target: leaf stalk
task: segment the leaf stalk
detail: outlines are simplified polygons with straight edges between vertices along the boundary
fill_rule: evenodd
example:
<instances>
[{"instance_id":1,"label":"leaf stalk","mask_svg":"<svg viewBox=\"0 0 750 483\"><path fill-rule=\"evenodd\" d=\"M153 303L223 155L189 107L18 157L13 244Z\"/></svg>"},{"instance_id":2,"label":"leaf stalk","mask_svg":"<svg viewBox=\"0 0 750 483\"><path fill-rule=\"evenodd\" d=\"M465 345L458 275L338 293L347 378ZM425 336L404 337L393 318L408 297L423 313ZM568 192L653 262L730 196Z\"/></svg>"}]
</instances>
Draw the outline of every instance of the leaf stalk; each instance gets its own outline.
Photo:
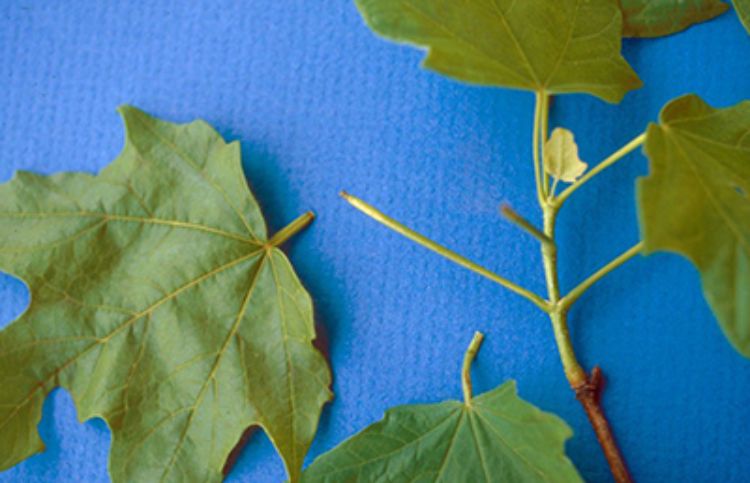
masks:
<instances>
[{"instance_id":1,"label":"leaf stalk","mask_svg":"<svg viewBox=\"0 0 750 483\"><path fill-rule=\"evenodd\" d=\"M559 207L577 190L590 180L603 171L617 162L636 149L644 143L646 138L646 133L642 133L629 142L585 174L574 183L567 188L558 196L552 199L551 203Z\"/></svg>"},{"instance_id":2,"label":"leaf stalk","mask_svg":"<svg viewBox=\"0 0 750 483\"><path fill-rule=\"evenodd\" d=\"M601 268L569 292L558 304L565 310L569 308L592 286L608 274L642 252L644 244L642 241L630 248Z\"/></svg>"},{"instance_id":3,"label":"leaf stalk","mask_svg":"<svg viewBox=\"0 0 750 483\"><path fill-rule=\"evenodd\" d=\"M546 189L546 182L547 176L543 168L543 161L540 156L543 149L543 141L541 144L543 119L545 116L545 107L548 95L542 91L535 92L535 105L534 124L532 136L533 161L537 198L540 205L545 203L547 187Z\"/></svg>"},{"instance_id":4,"label":"leaf stalk","mask_svg":"<svg viewBox=\"0 0 750 483\"><path fill-rule=\"evenodd\" d=\"M554 190L554 185L550 188L550 176L544 168L544 161L546 145L549 135L549 109L551 96L547 93L543 91L542 96L540 135L540 153L541 157L540 164L540 168L542 172L542 178L543 195L545 199L548 199Z\"/></svg>"},{"instance_id":5,"label":"leaf stalk","mask_svg":"<svg viewBox=\"0 0 750 483\"><path fill-rule=\"evenodd\" d=\"M292 237L308 226L315 218L314 212L308 211L300 216L273 236L267 243L267 247L278 247Z\"/></svg>"},{"instance_id":6,"label":"leaf stalk","mask_svg":"<svg viewBox=\"0 0 750 483\"><path fill-rule=\"evenodd\" d=\"M462 386L465 405L470 406L473 395L471 376L471 367L480 347L484 337L483 333L476 331L468 348L463 359L462 372Z\"/></svg>"},{"instance_id":7,"label":"leaf stalk","mask_svg":"<svg viewBox=\"0 0 750 483\"><path fill-rule=\"evenodd\" d=\"M360 199L345 192L341 192L341 196L354 207L376 221L407 238L457 264L487 278L530 301L546 313L551 309L550 304L540 296L493 272L424 236L409 228Z\"/></svg>"}]
</instances>

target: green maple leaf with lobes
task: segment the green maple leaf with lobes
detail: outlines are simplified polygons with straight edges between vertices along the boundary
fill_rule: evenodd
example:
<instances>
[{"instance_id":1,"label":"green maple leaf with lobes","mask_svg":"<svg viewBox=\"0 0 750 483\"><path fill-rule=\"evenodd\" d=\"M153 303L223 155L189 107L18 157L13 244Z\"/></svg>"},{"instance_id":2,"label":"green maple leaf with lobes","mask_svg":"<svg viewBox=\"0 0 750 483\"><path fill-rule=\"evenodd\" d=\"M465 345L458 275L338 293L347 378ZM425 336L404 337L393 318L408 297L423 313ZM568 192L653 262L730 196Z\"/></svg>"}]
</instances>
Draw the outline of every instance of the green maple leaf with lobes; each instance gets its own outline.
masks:
<instances>
[{"instance_id":1,"label":"green maple leaf with lobes","mask_svg":"<svg viewBox=\"0 0 750 483\"><path fill-rule=\"evenodd\" d=\"M45 176L22 172L0 188L0 269L24 280L31 292L31 304L24 314L0 334L0 469L7 468L44 449L37 431L45 396L58 385L71 391L81 420L103 417L113 434L109 468L113 481L219 481L227 457L248 426L263 427L283 458L291 480L298 480L303 458L316 431L321 408L330 398L330 373L323 357L312 345L315 334L311 301L284 254L276 246L291 233L285 229L268 241L262 214L244 179L238 142L228 144L202 120L181 126L161 121L131 107L122 107L127 140L122 154L97 177L76 172Z\"/></svg>"},{"instance_id":2,"label":"green maple leaf with lobes","mask_svg":"<svg viewBox=\"0 0 750 483\"><path fill-rule=\"evenodd\" d=\"M355 0L365 21L375 32L394 41L420 46L427 50L423 65L427 68L457 80L485 86L508 87L552 94L587 93L612 103L619 102L627 92L642 85L640 79L621 55L622 16L617 0Z\"/></svg>"},{"instance_id":3,"label":"green maple leaf with lobes","mask_svg":"<svg viewBox=\"0 0 750 483\"><path fill-rule=\"evenodd\" d=\"M573 434L570 428L556 416L544 412L518 397L515 382L511 380L477 397L473 396L470 368L483 339L483 334L476 332L465 354L462 371L463 401L445 401L441 403L401 406L388 410L384 419L368 427L317 459L306 470L301 481L305 483L409 482L413 483L510 482L581 483L581 477L564 452L565 441Z\"/></svg>"},{"instance_id":4,"label":"green maple leaf with lobes","mask_svg":"<svg viewBox=\"0 0 750 483\"><path fill-rule=\"evenodd\" d=\"M746 101L731 107L719 109L712 108L696 95L686 95L672 101L663 108L658 124L650 124L644 149L651 162L651 174L638 181L637 195L641 230L646 254L661 251L675 252L688 258L700 272L704 294L726 335L735 348L746 357L750 357L750 225L750 103Z\"/></svg>"}]
</instances>

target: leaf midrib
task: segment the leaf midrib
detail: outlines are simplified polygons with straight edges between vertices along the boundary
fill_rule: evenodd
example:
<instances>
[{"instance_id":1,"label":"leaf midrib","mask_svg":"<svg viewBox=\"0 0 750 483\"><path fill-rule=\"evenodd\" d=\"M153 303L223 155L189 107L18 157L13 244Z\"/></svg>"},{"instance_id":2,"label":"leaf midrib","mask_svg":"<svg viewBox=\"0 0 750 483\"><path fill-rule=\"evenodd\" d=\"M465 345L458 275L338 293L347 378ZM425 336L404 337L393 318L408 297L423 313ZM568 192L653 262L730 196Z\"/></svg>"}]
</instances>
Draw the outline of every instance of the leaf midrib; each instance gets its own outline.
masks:
<instances>
[{"instance_id":1,"label":"leaf midrib","mask_svg":"<svg viewBox=\"0 0 750 483\"><path fill-rule=\"evenodd\" d=\"M437 20L420 9L408 0L404 0L404 6L428 21L455 39L473 49L487 59L492 63L508 73L513 75L518 81L520 85L527 84L527 80L521 75L514 71L496 58L490 53L481 48L469 39L466 39L444 25ZM508 32L519 50L526 64L526 67L532 78L538 84L536 76L531 65L526 57L524 52L520 51L520 47L512 31Z\"/></svg>"},{"instance_id":2,"label":"leaf midrib","mask_svg":"<svg viewBox=\"0 0 750 483\"><path fill-rule=\"evenodd\" d=\"M289 413L293 419L296 418L297 412L294 401L293 392L294 394L294 379L292 374L293 366L287 345L289 337L288 328L288 322L284 310L284 305L279 290L281 284L273 262L273 255L269 254L269 262L276 289L277 302L279 307L279 311L282 322L282 328L284 341L284 345L283 343L286 369ZM291 432L290 438L293 442L290 449L292 453L292 459L294 465L298 464L297 448L296 444L296 421L293 421L290 428ZM299 471L299 469L289 468L293 465L288 465L284 460L286 466L291 477L294 471ZM273 444L278 444L275 440Z\"/></svg>"},{"instance_id":3,"label":"leaf midrib","mask_svg":"<svg viewBox=\"0 0 750 483\"><path fill-rule=\"evenodd\" d=\"M519 460L526 464L526 466L534 472L542 477L543 481L549 482L550 480L547 474L539 468L531 463L512 445L505 439L501 433L494 428L491 422L487 418L483 416L478 409L474 413L478 419L481 419L486 427L497 436L504 446L517 456Z\"/></svg>"},{"instance_id":4,"label":"leaf midrib","mask_svg":"<svg viewBox=\"0 0 750 483\"><path fill-rule=\"evenodd\" d=\"M218 192L220 193L225 202L234 212L241 221L251 236L256 237L247 219L243 216L242 211L235 206L228 194L213 178L208 177L196 162L177 145L172 141L160 133L138 115L134 117L142 126L159 140L169 147L178 157L187 163L207 182ZM136 148L137 153L143 154ZM249 195L249 187L247 191Z\"/></svg>"},{"instance_id":5,"label":"leaf midrib","mask_svg":"<svg viewBox=\"0 0 750 483\"><path fill-rule=\"evenodd\" d=\"M546 89L548 85L553 79L560 67L570 45L570 43L573 37L573 33L575 28L579 13L581 0L577 0L575 10L570 26L564 47L561 50L556 63L554 67L546 79L544 88Z\"/></svg>"},{"instance_id":6,"label":"leaf midrib","mask_svg":"<svg viewBox=\"0 0 750 483\"><path fill-rule=\"evenodd\" d=\"M196 397L195 402L189 409L190 413L179 439L174 449L169 462L163 471L160 482L163 482L176 462L177 455L183 444L192 423L193 418L197 410L201 405L210 381L214 380L215 375L231 341L239 329L261 274L266 262L270 256L269 250L265 250L253 275L248 289L243 299L238 313L220 349L217 354L209 374Z\"/></svg>"},{"instance_id":7,"label":"leaf midrib","mask_svg":"<svg viewBox=\"0 0 750 483\"><path fill-rule=\"evenodd\" d=\"M145 309L135 314L129 319L125 321L104 337L96 338L96 342L91 344L56 368L47 376L37 382L31 392L22 401L17 404L15 409L8 416L4 421L0 422L0 429L10 422L20 409L24 407L29 402L36 392L45 387L49 381L58 375L93 349L109 342L112 338L125 329L144 317L150 314L160 306L176 297L183 292L203 282L208 279L234 267L246 261L259 254L263 250L259 249L237 258L194 279L178 288L160 299Z\"/></svg>"},{"instance_id":8,"label":"leaf midrib","mask_svg":"<svg viewBox=\"0 0 750 483\"><path fill-rule=\"evenodd\" d=\"M750 147L745 147L741 144L745 137L750 136L750 129L743 134L738 141L737 144L732 144L720 141L683 129L677 129L681 135L703 142L729 149L737 150L750 153Z\"/></svg>"},{"instance_id":9,"label":"leaf midrib","mask_svg":"<svg viewBox=\"0 0 750 483\"><path fill-rule=\"evenodd\" d=\"M439 466L436 478L436 481L440 481L447 466L448 461L454 446L457 439L458 434L461 428L465 418L467 418L467 412L472 410L464 406L460 412L460 415L455 427L448 446Z\"/></svg>"},{"instance_id":10,"label":"leaf midrib","mask_svg":"<svg viewBox=\"0 0 750 483\"><path fill-rule=\"evenodd\" d=\"M449 411L447 416L438 422L431 428L410 441L400 441L400 445L388 452L368 459L362 459L348 466L342 466L340 465L336 468L329 471L328 474L331 475L351 470L357 468L362 468L374 462L386 459L392 455L404 450L404 449L417 443L423 440L429 435L441 428L454 417L460 416L459 411L464 410L461 408L454 408ZM362 434L354 436L345 442L352 441L356 439L361 439ZM383 433L375 433L381 436L386 435ZM394 409L398 410L399 408Z\"/></svg>"},{"instance_id":11,"label":"leaf midrib","mask_svg":"<svg viewBox=\"0 0 750 483\"><path fill-rule=\"evenodd\" d=\"M534 68L529 59L525 51L522 47L514 31L511 27L505 14L496 3L496 0L490 0L490 2L493 6L498 16L501 20L509 34L518 52L524 60L526 64L529 73L536 84L538 88L541 84L541 83Z\"/></svg>"},{"instance_id":12,"label":"leaf midrib","mask_svg":"<svg viewBox=\"0 0 750 483\"><path fill-rule=\"evenodd\" d=\"M67 212L62 211L60 212L0 212L0 218L22 218L37 219L62 217L81 218L99 218L107 222L114 221L140 223L145 224L160 225L209 233L227 238L244 242L258 246L260 245L257 240L241 235L206 225L196 223L152 217L146 217L127 215L117 215L106 213L91 211L79 211L75 212L71 211Z\"/></svg>"},{"instance_id":13,"label":"leaf midrib","mask_svg":"<svg viewBox=\"0 0 750 483\"><path fill-rule=\"evenodd\" d=\"M473 414L469 414L469 424L473 441L477 450L477 451L485 480L486 483L490 483L490 476L489 470L486 463L484 453L483 451L477 435L478 431L475 427L475 419Z\"/></svg>"}]
</instances>

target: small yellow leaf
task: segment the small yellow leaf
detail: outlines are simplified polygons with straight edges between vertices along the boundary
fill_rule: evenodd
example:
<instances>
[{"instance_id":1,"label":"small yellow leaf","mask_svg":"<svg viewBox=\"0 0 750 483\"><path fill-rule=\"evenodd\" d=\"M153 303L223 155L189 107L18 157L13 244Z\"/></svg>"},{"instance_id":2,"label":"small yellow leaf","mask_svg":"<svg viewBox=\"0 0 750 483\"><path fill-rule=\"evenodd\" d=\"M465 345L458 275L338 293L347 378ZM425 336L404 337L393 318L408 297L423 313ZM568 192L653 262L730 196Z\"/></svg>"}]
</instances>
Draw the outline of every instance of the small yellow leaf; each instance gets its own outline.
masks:
<instances>
[{"instance_id":1,"label":"small yellow leaf","mask_svg":"<svg viewBox=\"0 0 750 483\"><path fill-rule=\"evenodd\" d=\"M555 128L550 137L545 143L544 158L544 168L547 173L556 179L570 183L576 181L586 170L588 165L578 157L578 148L572 132L563 128Z\"/></svg>"}]
</instances>

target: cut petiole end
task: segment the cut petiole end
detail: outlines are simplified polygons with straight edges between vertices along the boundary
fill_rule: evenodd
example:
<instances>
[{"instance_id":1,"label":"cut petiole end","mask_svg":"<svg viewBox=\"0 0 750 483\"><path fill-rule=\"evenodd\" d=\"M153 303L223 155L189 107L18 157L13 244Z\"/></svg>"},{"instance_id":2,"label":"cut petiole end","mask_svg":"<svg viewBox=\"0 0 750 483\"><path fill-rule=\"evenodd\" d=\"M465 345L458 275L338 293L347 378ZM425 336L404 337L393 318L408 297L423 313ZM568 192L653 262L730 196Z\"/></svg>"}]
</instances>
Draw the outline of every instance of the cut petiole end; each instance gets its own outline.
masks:
<instances>
[{"instance_id":1,"label":"cut petiole end","mask_svg":"<svg viewBox=\"0 0 750 483\"><path fill-rule=\"evenodd\" d=\"M476 331L464 357L462 369L462 385L465 404L470 407L473 396L471 376L471 366L476 356L484 338L483 333Z\"/></svg>"},{"instance_id":2,"label":"cut petiole end","mask_svg":"<svg viewBox=\"0 0 750 483\"><path fill-rule=\"evenodd\" d=\"M311 211L308 211L300 216L284 228L278 232L268 241L267 246L270 247L277 247L279 246L310 225L315 218L315 214Z\"/></svg>"},{"instance_id":3,"label":"cut petiole end","mask_svg":"<svg viewBox=\"0 0 750 483\"><path fill-rule=\"evenodd\" d=\"M509 221L528 233L534 237L544 245L555 245L551 238L546 235L527 220L517 213L507 204L503 204L500 210L502 215Z\"/></svg>"},{"instance_id":4,"label":"cut petiole end","mask_svg":"<svg viewBox=\"0 0 750 483\"><path fill-rule=\"evenodd\" d=\"M392 228L395 221L364 201L342 190L339 194L346 201L354 207L368 216L378 221L391 228Z\"/></svg>"}]
</instances>

